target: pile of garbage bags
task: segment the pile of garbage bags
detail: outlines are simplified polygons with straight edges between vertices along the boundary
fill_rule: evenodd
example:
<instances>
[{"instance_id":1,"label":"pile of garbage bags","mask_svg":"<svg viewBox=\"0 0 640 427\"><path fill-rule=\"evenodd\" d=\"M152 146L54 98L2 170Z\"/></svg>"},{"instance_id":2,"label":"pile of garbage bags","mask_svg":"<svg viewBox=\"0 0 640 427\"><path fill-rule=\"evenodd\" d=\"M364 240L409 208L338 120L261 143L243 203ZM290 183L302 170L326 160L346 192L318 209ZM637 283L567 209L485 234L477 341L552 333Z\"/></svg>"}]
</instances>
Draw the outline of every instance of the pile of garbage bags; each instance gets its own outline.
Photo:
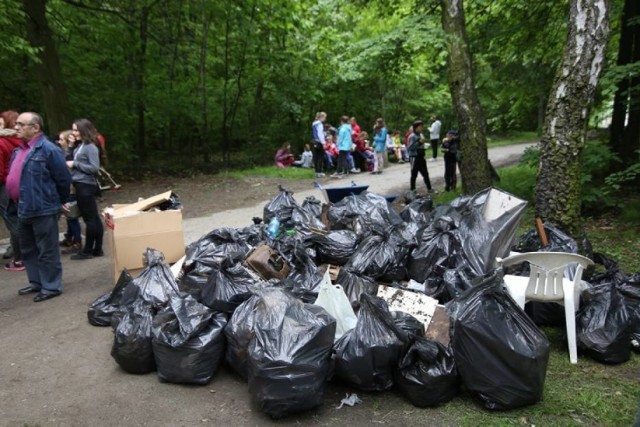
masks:
<instances>
[{"instance_id":1,"label":"pile of garbage bags","mask_svg":"<svg viewBox=\"0 0 640 427\"><path fill-rule=\"evenodd\" d=\"M112 357L123 370L136 375L156 371L160 381L187 384L208 384L223 362L247 382L249 395L261 410L275 419L322 405L327 381L341 382L359 390L380 392L395 387L417 407L438 406L455 398L462 386L488 409L512 409L537 402L542 398L550 345L539 327L517 306L502 287L502 272L496 269L495 257L505 257L516 242L516 231L526 203L493 188L434 208L430 197L415 198L399 214L383 196L365 192L325 206L312 196L299 205L289 190L282 189L264 208L262 220L243 228L217 228L188 246L179 276L175 278L159 252L149 249L145 255L148 266L134 279L124 270L114 289L96 300L87 313L91 325L112 327L114 334ZM376 296L380 283L428 295L446 305L451 321L451 340L446 343L424 337L427 326L406 312L390 310L386 301ZM615 307L625 306L625 318L638 320L637 299L637 276L631 279L611 270L599 286L615 286L615 302L594 293L592 300L615 309L614 319L622 317ZM599 325L594 303L585 303L580 343L594 342ZM535 239L525 236L531 246Z\"/></svg>"}]
</instances>

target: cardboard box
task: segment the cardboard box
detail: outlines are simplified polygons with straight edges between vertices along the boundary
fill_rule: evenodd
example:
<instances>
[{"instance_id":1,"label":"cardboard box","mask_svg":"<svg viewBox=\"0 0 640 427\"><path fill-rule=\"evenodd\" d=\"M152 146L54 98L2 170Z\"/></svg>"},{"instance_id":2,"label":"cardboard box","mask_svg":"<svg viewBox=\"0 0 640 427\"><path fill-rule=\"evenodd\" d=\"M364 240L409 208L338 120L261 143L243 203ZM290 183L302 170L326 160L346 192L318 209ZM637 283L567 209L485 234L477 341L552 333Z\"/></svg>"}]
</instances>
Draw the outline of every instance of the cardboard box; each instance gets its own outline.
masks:
<instances>
[{"instance_id":1,"label":"cardboard box","mask_svg":"<svg viewBox=\"0 0 640 427\"><path fill-rule=\"evenodd\" d=\"M149 210L168 200L171 195L171 191L127 205L115 205L105 210L104 214L111 248L114 284L123 268L127 268L135 278L144 266L143 258L146 248L152 248L163 252L166 263L174 263L184 256L185 250L182 220L182 212L178 210L155 211Z\"/></svg>"}]
</instances>

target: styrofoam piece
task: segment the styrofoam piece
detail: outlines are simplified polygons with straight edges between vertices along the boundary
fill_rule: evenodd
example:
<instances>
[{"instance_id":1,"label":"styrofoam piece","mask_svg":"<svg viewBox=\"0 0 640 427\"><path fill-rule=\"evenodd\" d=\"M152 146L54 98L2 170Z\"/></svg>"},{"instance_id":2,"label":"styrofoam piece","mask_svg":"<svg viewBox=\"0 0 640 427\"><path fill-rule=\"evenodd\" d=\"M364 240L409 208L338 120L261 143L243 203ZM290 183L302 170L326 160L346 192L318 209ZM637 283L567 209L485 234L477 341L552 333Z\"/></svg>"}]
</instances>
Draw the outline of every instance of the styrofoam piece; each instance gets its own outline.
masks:
<instances>
[{"instance_id":1,"label":"styrofoam piece","mask_svg":"<svg viewBox=\"0 0 640 427\"><path fill-rule=\"evenodd\" d=\"M498 218L508 211L522 205L525 205L527 202L501 190L493 188L489 191L484 207L483 216L488 222Z\"/></svg>"},{"instance_id":2,"label":"styrofoam piece","mask_svg":"<svg viewBox=\"0 0 640 427\"><path fill-rule=\"evenodd\" d=\"M377 296L383 299L388 305L390 311L402 311L411 315L424 324L425 328L428 328L435 311L438 304L437 300L426 295L412 291L395 288L389 286L379 285Z\"/></svg>"}]
</instances>

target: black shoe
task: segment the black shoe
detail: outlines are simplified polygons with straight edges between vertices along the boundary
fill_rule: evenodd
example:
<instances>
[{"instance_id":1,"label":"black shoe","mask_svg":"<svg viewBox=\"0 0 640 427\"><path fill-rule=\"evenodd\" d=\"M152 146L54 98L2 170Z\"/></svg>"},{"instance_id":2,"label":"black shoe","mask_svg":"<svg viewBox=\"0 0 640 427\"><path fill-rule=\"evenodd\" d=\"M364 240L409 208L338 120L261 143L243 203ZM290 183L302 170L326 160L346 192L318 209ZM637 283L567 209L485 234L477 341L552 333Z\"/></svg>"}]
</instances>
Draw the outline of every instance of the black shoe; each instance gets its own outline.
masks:
<instances>
[{"instance_id":1,"label":"black shoe","mask_svg":"<svg viewBox=\"0 0 640 427\"><path fill-rule=\"evenodd\" d=\"M92 253L93 257L100 257L104 256L104 252L101 250L94 250Z\"/></svg>"},{"instance_id":2,"label":"black shoe","mask_svg":"<svg viewBox=\"0 0 640 427\"><path fill-rule=\"evenodd\" d=\"M60 292L56 293L50 293L48 294L38 293L33 299L34 302L40 302L57 297L62 293Z\"/></svg>"},{"instance_id":3,"label":"black shoe","mask_svg":"<svg viewBox=\"0 0 640 427\"><path fill-rule=\"evenodd\" d=\"M21 295L26 295L30 293L38 293L41 291L30 286L28 286L20 289L19 288L18 294Z\"/></svg>"},{"instance_id":4,"label":"black shoe","mask_svg":"<svg viewBox=\"0 0 640 427\"><path fill-rule=\"evenodd\" d=\"M70 259L73 260L81 260L92 259L93 257L94 256L90 253L87 253L82 251L70 256Z\"/></svg>"}]
</instances>

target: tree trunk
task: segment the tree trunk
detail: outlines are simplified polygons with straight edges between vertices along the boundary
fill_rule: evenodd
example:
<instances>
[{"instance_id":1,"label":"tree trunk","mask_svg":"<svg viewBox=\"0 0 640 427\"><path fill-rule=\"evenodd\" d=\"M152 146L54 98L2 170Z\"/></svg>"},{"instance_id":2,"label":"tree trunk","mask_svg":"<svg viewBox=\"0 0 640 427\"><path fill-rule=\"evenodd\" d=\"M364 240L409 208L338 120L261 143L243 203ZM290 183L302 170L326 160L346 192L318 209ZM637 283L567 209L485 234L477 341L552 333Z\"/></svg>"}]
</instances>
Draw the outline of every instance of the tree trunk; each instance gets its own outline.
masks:
<instances>
[{"instance_id":1,"label":"tree trunk","mask_svg":"<svg viewBox=\"0 0 640 427\"><path fill-rule=\"evenodd\" d=\"M30 44L34 47L40 49L38 53L39 63L35 64L36 73L42 94L44 113L49 134L55 134L64 129L69 128L72 120L69 108L68 94L63 78L58 55L46 14L46 0L23 0L24 9L27 16L27 33Z\"/></svg>"},{"instance_id":2,"label":"tree trunk","mask_svg":"<svg viewBox=\"0 0 640 427\"><path fill-rule=\"evenodd\" d=\"M535 195L536 215L554 223L573 236L578 236L581 228L581 156L585 143L590 108L605 59L605 52L609 30L609 0L570 0L570 8L568 34L561 63L556 73L548 101L543 135L541 141L541 155Z\"/></svg>"},{"instance_id":3,"label":"tree trunk","mask_svg":"<svg viewBox=\"0 0 640 427\"><path fill-rule=\"evenodd\" d=\"M612 120L610 130L610 143L613 150L623 162L622 168L626 165L630 164L636 156L632 153L638 148L636 132L636 145L633 144L633 137L626 137L625 133L627 114L631 110L629 103L635 99L630 92L630 88L632 88L631 77L627 75L627 78L622 79L618 82L614 100ZM630 25L631 21L635 18L636 20L640 14L640 5L637 0L626 0L621 19L621 31L617 63L618 66L623 66L634 62L640 60L640 56L634 55L634 49L637 51L640 44L640 38L637 34L636 28L638 24Z\"/></svg>"},{"instance_id":4,"label":"tree trunk","mask_svg":"<svg viewBox=\"0 0 640 427\"><path fill-rule=\"evenodd\" d=\"M443 0L441 4L442 14L442 23L446 38L448 54L449 86L459 126L462 156L460 168L462 177L463 191L468 194L472 194L491 186L491 175L488 157L486 139L486 124L484 114L474 84L472 62L467 39L463 6L463 0Z\"/></svg>"}]
</instances>

